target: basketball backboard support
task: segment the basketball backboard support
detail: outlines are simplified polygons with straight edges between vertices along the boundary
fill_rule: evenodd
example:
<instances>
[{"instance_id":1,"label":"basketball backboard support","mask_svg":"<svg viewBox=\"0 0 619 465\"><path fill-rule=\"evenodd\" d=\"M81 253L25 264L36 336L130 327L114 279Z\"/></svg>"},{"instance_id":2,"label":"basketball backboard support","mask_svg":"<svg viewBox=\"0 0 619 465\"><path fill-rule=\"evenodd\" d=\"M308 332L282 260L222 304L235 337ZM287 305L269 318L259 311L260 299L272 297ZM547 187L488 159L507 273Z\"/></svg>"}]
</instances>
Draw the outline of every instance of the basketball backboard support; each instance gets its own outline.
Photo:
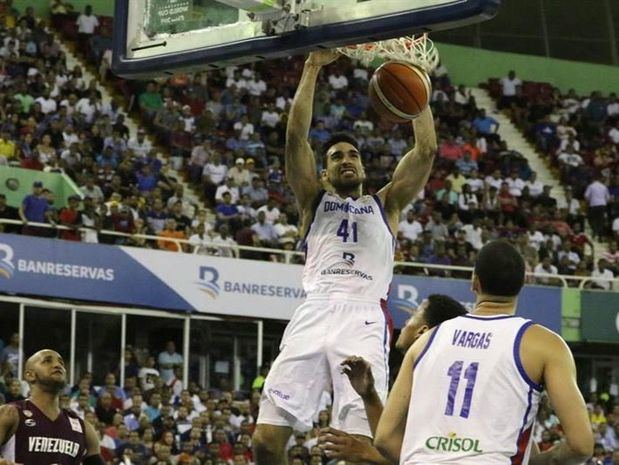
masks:
<instances>
[{"instance_id":1,"label":"basketball backboard support","mask_svg":"<svg viewBox=\"0 0 619 465\"><path fill-rule=\"evenodd\" d=\"M177 72L207 70L272 58L281 58L321 48L330 48L459 27L488 19L495 15L500 5L500 0L116 0L114 22L113 70L117 75L127 78L148 78L171 75Z\"/></svg>"}]
</instances>

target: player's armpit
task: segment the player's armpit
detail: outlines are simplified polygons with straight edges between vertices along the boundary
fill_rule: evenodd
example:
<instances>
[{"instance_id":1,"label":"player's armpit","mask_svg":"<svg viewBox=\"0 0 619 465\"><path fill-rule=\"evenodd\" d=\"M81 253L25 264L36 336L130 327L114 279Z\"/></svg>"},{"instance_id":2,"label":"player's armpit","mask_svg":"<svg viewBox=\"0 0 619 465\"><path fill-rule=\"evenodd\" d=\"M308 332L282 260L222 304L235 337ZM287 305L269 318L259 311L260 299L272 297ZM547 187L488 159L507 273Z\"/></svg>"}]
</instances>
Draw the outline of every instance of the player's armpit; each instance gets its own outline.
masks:
<instances>
[{"instance_id":1,"label":"player's armpit","mask_svg":"<svg viewBox=\"0 0 619 465\"><path fill-rule=\"evenodd\" d=\"M561 458L561 465L579 464L590 457L593 451L593 437L589 418L585 403L576 381L576 369L573 357L566 343L557 335L547 330L544 340L545 349L543 379L552 405L560 421L566 440L566 445L553 451L543 453L533 459L530 463L553 463L552 460Z\"/></svg>"},{"instance_id":2,"label":"player's armpit","mask_svg":"<svg viewBox=\"0 0 619 465\"><path fill-rule=\"evenodd\" d=\"M99 457L100 451L99 437L94 428L90 423L84 422L85 427L86 443L86 459L84 460L84 464L93 465L99 465L96 461L89 463L85 461L93 457Z\"/></svg>"},{"instance_id":3,"label":"player's armpit","mask_svg":"<svg viewBox=\"0 0 619 465\"><path fill-rule=\"evenodd\" d=\"M18 425L19 421L19 414L16 408L13 405L7 404L0 407L0 445L4 445L10 437L14 435Z\"/></svg>"}]
</instances>

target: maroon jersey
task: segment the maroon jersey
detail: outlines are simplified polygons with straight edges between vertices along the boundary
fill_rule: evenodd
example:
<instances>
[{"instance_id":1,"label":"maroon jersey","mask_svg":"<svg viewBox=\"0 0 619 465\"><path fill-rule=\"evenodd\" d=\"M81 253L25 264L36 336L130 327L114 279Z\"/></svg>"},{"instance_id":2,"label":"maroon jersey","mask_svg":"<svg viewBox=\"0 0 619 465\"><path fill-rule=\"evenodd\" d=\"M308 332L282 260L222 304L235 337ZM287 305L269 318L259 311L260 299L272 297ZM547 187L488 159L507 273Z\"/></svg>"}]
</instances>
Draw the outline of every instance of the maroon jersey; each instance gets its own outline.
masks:
<instances>
[{"instance_id":1,"label":"maroon jersey","mask_svg":"<svg viewBox=\"0 0 619 465\"><path fill-rule=\"evenodd\" d=\"M30 465L72 465L81 464L86 452L86 440L84 423L75 413L63 409L56 420L52 421L29 400L25 400L12 403L17 409L19 413L19 422L15 434L3 445L1 457L18 463Z\"/></svg>"}]
</instances>

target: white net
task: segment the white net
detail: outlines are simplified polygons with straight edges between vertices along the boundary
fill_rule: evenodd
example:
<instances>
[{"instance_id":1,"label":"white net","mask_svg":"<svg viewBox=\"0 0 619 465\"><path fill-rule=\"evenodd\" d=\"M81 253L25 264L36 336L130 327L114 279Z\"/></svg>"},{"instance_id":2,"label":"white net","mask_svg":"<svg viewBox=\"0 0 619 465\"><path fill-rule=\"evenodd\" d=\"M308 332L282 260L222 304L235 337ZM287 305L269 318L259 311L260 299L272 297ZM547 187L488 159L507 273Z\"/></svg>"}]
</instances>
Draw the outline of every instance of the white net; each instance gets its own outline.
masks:
<instances>
[{"instance_id":1,"label":"white net","mask_svg":"<svg viewBox=\"0 0 619 465\"><path fill-rule=\"evenodd\" d=\"M427 37L427 33L417 37L411 36L407 36L369 43L341 47L337 49L339 52L352 58L360 61L367 66L373 61L378 58L390 60L399 60L409 62L419 66L429 73L436 68L439 62L439 56L438 51L431 40Z\"/></svg>"}]
</instances>

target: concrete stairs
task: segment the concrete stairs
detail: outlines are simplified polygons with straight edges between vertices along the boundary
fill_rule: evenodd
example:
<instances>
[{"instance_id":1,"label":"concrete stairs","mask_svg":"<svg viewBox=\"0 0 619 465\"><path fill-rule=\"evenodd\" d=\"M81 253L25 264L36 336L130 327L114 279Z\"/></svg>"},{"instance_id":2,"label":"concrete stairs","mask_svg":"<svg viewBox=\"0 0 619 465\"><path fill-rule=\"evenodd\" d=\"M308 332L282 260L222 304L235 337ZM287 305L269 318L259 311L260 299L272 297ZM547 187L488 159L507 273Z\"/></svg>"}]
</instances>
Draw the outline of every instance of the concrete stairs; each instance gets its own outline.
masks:
<instances>
[{"instance_id":1,"label":"concrete stairs","mask_svg":"<svg viewBox=\"0 0 619 465\"><path fill-rule=\"evenodd\" d=\"M475 98L477 106L486 110L487 115L491 116L499 122L500 126L498 132L502 139L506 141L509 148L518 151L526 157L532 170L536 172L538 179L545 185L553 185L552 196L558 200L565 201L565 195L564 189L559 180L553 173L544 155L537 151L535 147L527 140L519 129L513 124L509 118L497 109L495 101L484 88L472 88L471 93ZM607 244L598 242L593 239L592 232L587 224L587 233L594 243L595 255L596 260L607 248Z\"/></svg>"},{"instance_id":2,"label":"concrete stairs","mask_svg":"<svg viewBox=\"0 0 619 465\"><path fill-rule=\"evenodd\" d=\"M94 79L98 82L98 89L102 95L102 99L104 103L108 103L112 100L112 95L105 86L100 83L98 77L95 77L87 65L83 62L81 58L74 53L74 48L71 44L67 44L63 38L56 34L56 39L59 44L61 49L66 55L67 70L71 70L74 66L79 65L82 69L85 81L88 82ZM179 183L183 185L186 199L200 208L205 207L202 201L196 194L189 184L185 182L183 173L170 168L168 174L177 179ZM127 113L127 108L125 104L125 123L130 131L130 137L135 137L140 123ZM153 146L156 147L156 143L147 132L147 136L150 140ZM165 154L159 152L158 157L165 160Z\"/></svg>"}]
</instances>

